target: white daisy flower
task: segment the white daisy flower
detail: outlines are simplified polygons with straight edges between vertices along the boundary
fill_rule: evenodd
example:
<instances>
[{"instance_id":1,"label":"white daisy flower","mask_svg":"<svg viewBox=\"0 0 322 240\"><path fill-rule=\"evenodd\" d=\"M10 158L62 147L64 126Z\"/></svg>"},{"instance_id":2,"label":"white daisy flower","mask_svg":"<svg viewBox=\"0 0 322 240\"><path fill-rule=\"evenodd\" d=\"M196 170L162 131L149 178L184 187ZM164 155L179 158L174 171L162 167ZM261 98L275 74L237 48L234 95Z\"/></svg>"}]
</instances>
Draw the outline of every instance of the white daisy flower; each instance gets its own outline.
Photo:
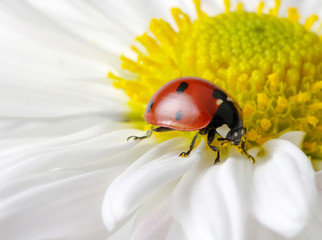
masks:
<instances>
[{"instance_id":1,"label":"white daisy flower","mask_svg":"<svg viewBox=\"0 0 322 240\"><path fill-rule=\"evenodd\" d=\"M322 172L317 170L321 169L321 81L322 51L319 23L313 13L322 14L322 5L317 1L303 2L286 0L266 3L217 1L160 1L62 1L46 2L33 0L16 2L3 0L0 4L2 66L0 70L1 155L0 170L0 239L183 239L319 239L322 232ZM195 76L208 79L226 90L240 105L244 113L244 123L248 130L248 152L257 159L256 165L230 147L221 148L221 163L213 166L215 155L207 146L203 137L187 159L178 157L179 153L188 149L193 134L175 132L161 133L139 142L125 140L131 135L142 136L150 126L143 121L144 108L152 94L167 81L182 76Z\"/></svg>"}]
</instances>

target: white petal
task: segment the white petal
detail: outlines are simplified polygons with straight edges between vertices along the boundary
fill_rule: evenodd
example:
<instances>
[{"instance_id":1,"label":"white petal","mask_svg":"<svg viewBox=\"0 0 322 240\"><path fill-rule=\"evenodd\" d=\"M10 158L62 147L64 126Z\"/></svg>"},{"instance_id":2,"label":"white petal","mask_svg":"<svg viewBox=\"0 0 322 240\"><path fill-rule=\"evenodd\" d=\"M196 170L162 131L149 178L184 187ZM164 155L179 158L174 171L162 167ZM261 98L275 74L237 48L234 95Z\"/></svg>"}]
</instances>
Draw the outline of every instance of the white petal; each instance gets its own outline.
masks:
<instances>
[{"instance_id":1,"label":"white petal","mask_svg":"<svg viewBox=\"0 0 322 240\"><path fill-rule=\"evenodd\" d=\"M79 36L73 31L67 29L63 24L56 20L52 20L48 15L37 9L34 5L29 3L26 1L22 1L18 4L14 2L5 0L1 2L1 16L13 30L11 31L17 30L26 36L37 41L41 44L45 44L49 47L59 50L67 50L76 54L85 56L90 59L90 58L102 61L107 60L109 55L93 43ZM55 9L47 8L53 11ZM69 22L71 22L69 18Z\"/></svg>"},{"instance_id":2,"label":"white petal","mask_svg":"<svg viewBox=\"0 0 322 240\"><path fill-rule=\"evenodd\" d=\"M319 173L316 173L316 177L318 190L318 198L317 200L312 207L312 213L309 221L305 228L297 237L296 239L299 240L308 240L306 239L314 240L318 240L321 238L322 232L321 225L322 227L322 183L320 186L319 178L322 175L321 172L317 172Z\"/></svg>"},{"instance_id":3,"label":"white petal","mask_svg":"<svg viewBox=\"0 0 322 240\"><path fill-rule=\"evenodd\" d=\"M322 170L321 170L316 173L316 177L317 187L322 190Z\"/></svg>"},{"instance_id":4,"label":"white petal","mask_svg":"<svg viewBox=\"0 0 322 240\"><path fill-rule=\"evenodd\" d=\"M55 79L52 77L47 77L47 80L52 79L52 82L42 81L39 76L37 81L30 78L17 78L10 76L11 82L6 82L0 81L0 92L2 100L0 104L1 117L39 117L43 118L48 117L56 117L88 114L115 115L123 113L127 110L126 103L127 98L120 92L110 86L106 83L97 83L93 80L91 83L87 82L75 81L71 82L66 79ZM3 78L10 78L4 74Z\"/></svg>"},{"instance_id":5,"label":"white petal","mask_svg":"<svg viewBox=\"0 0 322 240\"><path fill-rule=\"evenodd\" d=\"M23 1L18 4L10 1L1 1L0 6L0 21L7 24L0 25L0 30L4 33L0 41L0 50L2 54L0 60L1 65L0 74L0 93L1 97L0 106L0 117L40 118L90 114L110 116L119 116L127 110L126 104L127 98L124 94L111 86L111 80L106 79L107 72L113 68L107 63L119 63L118 56L103 51L92 42L74 34L73 31L67 31L64 26L73 21L68 19L63 23L56 19L51 19L50 14L46 15L27 1ZM112 49L116 47L117 41L113 44L109 43ZM55 11L47 6L47 10ZM62 7L66 6L63 0Z\"/></svg>"},{"instance_id":6,"label":"white petal","mask_svg":"<svg viewBox=\"0 0 322 240\"><path fill-rule=\"evenodd\" d=\"M9 184L4 188L0 187L0 193L2 201L0 205L1 216L0 221L0 234L3 239L17 239L25 240L44 239L49 237L56 238L85 233L84 234L104 229L100 217L100 204L104 190L120 170L116 168L108 170L82 174L72 177L73 172L49 173L36 176ZM9 198L3 196L9 193L13 195Z\"/></svg>"},{"instance_id":7,"label":"white petal","mask_svg":"<svg viewBox=\"0 0 322 240\"><path fill-rule=\"evenodd\" d=\"M5 118L0 119L0 148L12 146L22 146L24 142L38 139L38 141L44 141L44 138L56 138L73 134L78 133L90 128L97 133L101 133L117 129L125 128L124 124L123 124L118 121L111 121L102 116L85 115L83 116L78 116L49 119L39 119Z\"/></svg>"},{"instance_id":8,"label":"white petal","mask_svg":"<svg viewBox=\"0 0 322 240\"><path fill-rule=\"evenodd\" d=\"M149 239L158 240L178 240L178 239L182 240L186 239L185 235L181 226L179 222L178 222L173 218L172 209L171 195L168 194L166 198L162 202L151 207L150 212L147 212L145 208L144 211L143 209L145 217L143 221L137 226L131 236L131 240L151 240ZM150 198L145 205L149 205L155 203L155 201L150 201ZM142 211L142 207L140 207L137 218L139 218Z\"/></svg>"},{"instance_id":9,"label":"white petal","mask_svg":"<svg viewBox=\"0 0 322 240\"><path fill-rule=\"evenodd\" d=\"M101 219L101 203L106 189L114 178L122 172L131 162L133 158L141 156L148 148L147 144L139 145L135 142L127 142L126 137L130 135L129 130L122 130L100 135L93 139L92 134L88 140L79 134L78 142L72 141L66 145L67 141L62 146L53 142L42 148L33 149L29 147L29 152L25 151L25 156L18 153L11 152L5 163L1 162L5 166L0 173L1 182L0 187L0 234L2 238L27 240L55 238L70 239L105 239L108 235Z\"/></svg>"},{"instance_id":10,"label":"white petal","mask_svg":"<svg viewBox=\"0 0 322 240\"><path fill-rule=\"evenodd\" d=\"M180 139L173 139L160 144L144 155L139 159L128 169L113 182L106 193L103 204L103 218L106 226L109 230L113 230L115 224L121 220L138 207L149 195L162 186L181 176L198 162L203 151L204 145L204 141L192 152L188 158L180 158L178 156L185 142ZM164 152L169 152L165 154Z\"/></svg>"},{"instance_id":11,"label":"white petal","mask_svg":"<svg viewBox=\"0 0 322 240\"><path fill-rule=\"evenodd\" d=\"M162 240L166 239L166 237L170 229L173 220L170 214L169 203L169 199L166 200L168 201L165 201L152 212L139 226L131 236L131 240L151 240L149 239L158 240Z\"/></svg>"},{"instance_id":12,"label":"white petal","mask_svg":"<svg viewBox=\"0 0 322 240\"><path fill-rule=\"evenodd\" d=\"M262 145L267 155L263 158L257 157L258 162L254 170L253 182L254 182L253 196L251 204L253 213L260 222L269 228L287 237L292 237L299 233L305 226L311 213L311 208L316 196L316 191L314 179L314 171L310 161L303 152L290 142L282 140L272 140Z\"/></svg>"},{"instance_id":13,"label":"white petal","mask_svg":"<svg viewBox=\"0 0 322 240\"><path fill-rule=\"evenodd\" d=\"M298 147L299 148L301 148L304 138L306 134L306 133L302 131L293 131L284 134L280 136L280 139L283 139L288 141L292 143Z\"/></svg>"},{"instance_id":14,"label":"white petal","mask_svg":"<svg viewBox=\"0 0 322 240\"><path fill-rule=\"evenodd\" d=\"M205 240L220 239L243 239L245 235L247 214L248 194L250 183L252 164L244 158L229 158L226 162L213 166L203 166L201 170L191 171L183 177L174 193L172 208L175 220L180 223L185 235L185 239L201 239Z\"/></svg>"},{"instance_id":15,"label":"white petal","mask_svg":"<svg viewBox=\"0 0 322 240\"><path fill-rule=\"evenodd\" d=\"M81 168L88 169L92 168L100 169L100 164L104 167L113 166L114 162L113 157L116 156L129 153L127 151L137 144L134 142L127 142L126 138L129 134L129 130L121 130L107 133L107 134L95 137L89 135L89 139L83 138L82 134L78 134L77 142L75 142L75 136L56 139L59 141L49 141L48 143L40 145L32 145L29 147L23 148L19 151L15 151L13 150L4 156L4 160L0 163L0 182L4 182L10 179L15 179L23 176L42 172L43 171L50 171L54 169L78 169L82 172ZM121 161L118 160L118 164L121 165L125 163L129 160L128 157ZM142 155L142 151L135 150ZM130 155L134 156L138 154L131 153ZM111 160L111 164L110 162L106 160Z\"/></svg>"},{"instance_id":16,"label":"white petal","mask_svg":"<svg viewBox=\"0 0 322 240\"><path fill-rule=\"evenodd\" d=\"M0 157L10 157L10 154L17 155L24 154L28 154L33 151L36 152L46 148L56 147L70 145L103 135L106 132L111 132L117 129L125 128L125 125L121 123L100 118L88 118L84 116L84 118L75 118L49 119L33 122L30 120L30 126L24 126L25 131L20 131L16 132L12 131L7 132L0 141L0 147L2 150L0 153ZM124 132L124 138L127 133ZM0 164L0 166L3 162L3 159ZM122 131L120 133L121 136Z\"/></svg>"}]
</instances>

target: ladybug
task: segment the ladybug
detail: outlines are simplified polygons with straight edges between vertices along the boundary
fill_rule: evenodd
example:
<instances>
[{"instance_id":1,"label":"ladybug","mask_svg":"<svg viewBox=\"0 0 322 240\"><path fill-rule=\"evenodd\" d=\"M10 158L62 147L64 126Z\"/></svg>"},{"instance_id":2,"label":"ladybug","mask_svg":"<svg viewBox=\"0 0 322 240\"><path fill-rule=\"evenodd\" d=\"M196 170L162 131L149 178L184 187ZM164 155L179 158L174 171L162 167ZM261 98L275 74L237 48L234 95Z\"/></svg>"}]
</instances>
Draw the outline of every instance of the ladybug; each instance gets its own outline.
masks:
<instances>
[{"instance_id":1,"label":"ladybug","mask_svg":"<svg viewBox=\"0 0 322 240\"><path fill-rule=\"evenodd\" d=\"M180 153L179 157L187 157L193 149L198 135L207 135L207 143L211 150L215 151L217 154L214 164L218 163L220 159L219 149L215 146L211 145L217 133L219 136L217 139L222 145L228 143L236 147L239 152L244 155L255 163L255 159L246 151L246 129L243 125L242 112L237 103L223 90L214 84L204 79L193 77L181 77L168 82L155 92L146 106L144 118L147 122L158 127L148 130L145 136L131 136L127 139L141 140L150 137L153 132L164 132L176 130L183 131L194 131L199 130L193 138L188 151Z\"/></svg>"}]
</instances>

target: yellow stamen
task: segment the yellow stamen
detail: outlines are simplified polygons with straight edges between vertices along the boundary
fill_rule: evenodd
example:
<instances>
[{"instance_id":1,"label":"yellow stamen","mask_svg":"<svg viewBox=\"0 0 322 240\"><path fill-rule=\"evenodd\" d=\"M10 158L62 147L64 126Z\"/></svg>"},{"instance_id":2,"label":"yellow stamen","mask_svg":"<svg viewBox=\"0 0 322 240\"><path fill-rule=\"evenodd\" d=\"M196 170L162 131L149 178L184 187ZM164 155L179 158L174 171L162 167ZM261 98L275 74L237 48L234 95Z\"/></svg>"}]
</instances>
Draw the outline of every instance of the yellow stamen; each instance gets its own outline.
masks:
<instances>
[{"instance_id":1,"label":"yellow stamen","mask_svg":"<svg viewBox=\"0 0 322 240\"><path fill-rule=\"evenodd\" d=\"M269 131L268 130L271 126L272 125L270 120L266 119L262 119L260 122L260 125L263 132Z\"/></svg>"},{"instance_id":2,"label":"yellow stamen","mask_svg":"<svg viewBox=\"0 0 322 240\"><path fill-rule=\"evenodd\" d=\"M317 91L322 90L322 81L319 81L313 84L311 89L313 90L311 91Z\"/></svg>"},{"instance_id":3,"label":"yellow stamen","mask_svg":"<svg viewBox=\"0 0 322 240\"><path fill-rule=\"evenodd\" d=\"M315 111L320 110L322 110L322 102L317 102L319 103L315 103L308 106L309 108Z\"/></svg>"},{"instance_id":4,"label":"yellow stamen","mask_svg":"<svg viewBox=\"0 0 322 240\"><path fill-rule=\"evenodd\" d=\"M189 26L191 23L189 16L181 11L179 8L173 8L171 11L173 17L179 29L184 29L184 28Z\"/></svg>"},{"instance_id":5,"label":"yellow stamen","mask_svg":"<svg viewBox=\"0 0 322 240\"><path fill-rule=\"evenodd\" d=\"M230 0L224 0L225 11L227 14L230 10Z\"/></svg>"},{"instance_id":6,"label":"yellow stamen","mask_svg":"<svg viewBox=\"0 0 322 240\"><path fill-rule=\"evenodd\" d=\"M307 122L314 127L316 127L318 122L319 122L319 118L318 120L315 116L307 116Z\"/></svg>"},{"instance_id":7,"label":"yellow stamen","mask_svg":"<svg viewBox=\"0 0 322 240\"><path fill-rule=\"evenodd\" d=\"M288 11L288 20L289 20L294 23L297 23L299 21L300 15L299 16L298 12L296 8L289 8Z\"/></svg>"},{"instance_id":8,"label":"yellow stamen","mask_svg":"<svg viewBox=\"0 0 322 240\"><path fill-rule=\"evenodd\" d=\"M285 110L288 106L288 102L286 98L281 96L278 96L276 110L277 113L280 113L284 111L284 108Z\"/></svg>"},{"instance_id":9,"label":"yellow stamen","mask_svg":"<svg viewBox=\"0 0 322 240\"><path fill-rule=\"evenodd\" d=\"M244 5L242 3L238 3L236 9L236 11L240 11L239 12L244 10Z\"/></svg>"},{"instance_id":10,"label":"yellow stamen","mask_svg":"<svg viewBox=\"0 0 322 240\"><path fill-rule=\"evenodd\" d=\"M262 14L263 12L263 10L265 6L265 2L261 1L258 6L257 11L258 14Z\"/></svg>"},{"instance_id":11,"label":"yellow stamen","mask_svg":"<svg viewBox=\"0 0 322 240\"><path fill-rule=\"evenodd\" d=\"M255 109L251 104L247 103L244 107L243 110L244 116L245 118L249 118L253 113L255 110Z\"/></svg>"},{"instance_id":12,"label":"yellow stamen","mask_svg":"<svg viewBox=\"0 0 322 240\"><path fill-rule=\"evenodd\" d=\"M257 95L257 104L259 109L264 109L268 104L269 100L266 94L264 93L260 93L258 94Z\"/></svg>"},{"instance_id":13,"label":"yellow stamen","mask_svg":"<svg viewBox=\"0 0 322 240\"><path fill-rule=\"evenodd\" d=\"M269 14L275 16L279 15L278 14L279 9L281 2L281 0L275 0L275 7L269 10Z\"/></svg>"},{"instance_id":14,"label":"yellow stamen","mask_svg":"<svg viewBox=\"0 0 322 240\"><path fill-rule=\"evenodd\" d=\"M306 21L304 25L304 27L308 30L310 30L313 24L318 20L318 16L317 15L313 15L309 17Z\"/></svg>"},{"instance_id":15,"label":"yellow stamen","mask_svg":"<svg viewBox=\"0 0 322 240\"><path fill-rule=\"evenodd\" d=\"M197 12L198 17L200 18L206 16L207 16L201 9L201 1L199 0L193 0L194 2L195 7Z\"/></svg>"},{"instance_id":16,"label":"yellow stamen","mask_svg":"<svg viewBox=\"0 0 322 240\"><path fill-rule=\"evenodd\" d=\"M255 129L251 129L247 134L248 141L249 140L253 142L257 142L258 144L258 140L259 142L262 138L262 135L258 133Z\"/></svg>"},{"instance_id":17,"label":"yellow stamen","mask_svg":"<svg viewBox=\"0 0 322 240\"><path fill-rule=\"evenodd\" d=\"M279 77L276 73L274 73L269 75L268 74L268 78L269 88L271 92L273 92L277 91L278 88L280 84Z\"/></svg>"}]
</instances>

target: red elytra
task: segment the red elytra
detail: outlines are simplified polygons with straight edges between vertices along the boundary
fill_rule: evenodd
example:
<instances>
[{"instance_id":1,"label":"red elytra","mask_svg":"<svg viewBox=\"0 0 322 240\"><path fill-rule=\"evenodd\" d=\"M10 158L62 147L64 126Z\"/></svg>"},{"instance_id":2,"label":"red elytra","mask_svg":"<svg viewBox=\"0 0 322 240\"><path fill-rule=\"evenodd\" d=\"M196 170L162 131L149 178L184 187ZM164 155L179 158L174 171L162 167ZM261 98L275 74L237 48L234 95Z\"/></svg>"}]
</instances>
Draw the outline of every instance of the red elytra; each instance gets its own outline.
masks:
<instances>
[{"instance_id":1,"label":"red elytra","mask_svg":"<svg viewBox=\"0 0 322 240\"><path fill-rule=\"evenodd\" d=\"M191 131L203 129L209 124L217 110L218 107L222 101L213 97L214 89L223 92L223 90L214 84L206 80L195 77L182 77L168 82L156 91L147 105L145 112L145 120L149 123L153 125L171 128L172 129L184 131Z\"/></svg>"}]
</instances>

